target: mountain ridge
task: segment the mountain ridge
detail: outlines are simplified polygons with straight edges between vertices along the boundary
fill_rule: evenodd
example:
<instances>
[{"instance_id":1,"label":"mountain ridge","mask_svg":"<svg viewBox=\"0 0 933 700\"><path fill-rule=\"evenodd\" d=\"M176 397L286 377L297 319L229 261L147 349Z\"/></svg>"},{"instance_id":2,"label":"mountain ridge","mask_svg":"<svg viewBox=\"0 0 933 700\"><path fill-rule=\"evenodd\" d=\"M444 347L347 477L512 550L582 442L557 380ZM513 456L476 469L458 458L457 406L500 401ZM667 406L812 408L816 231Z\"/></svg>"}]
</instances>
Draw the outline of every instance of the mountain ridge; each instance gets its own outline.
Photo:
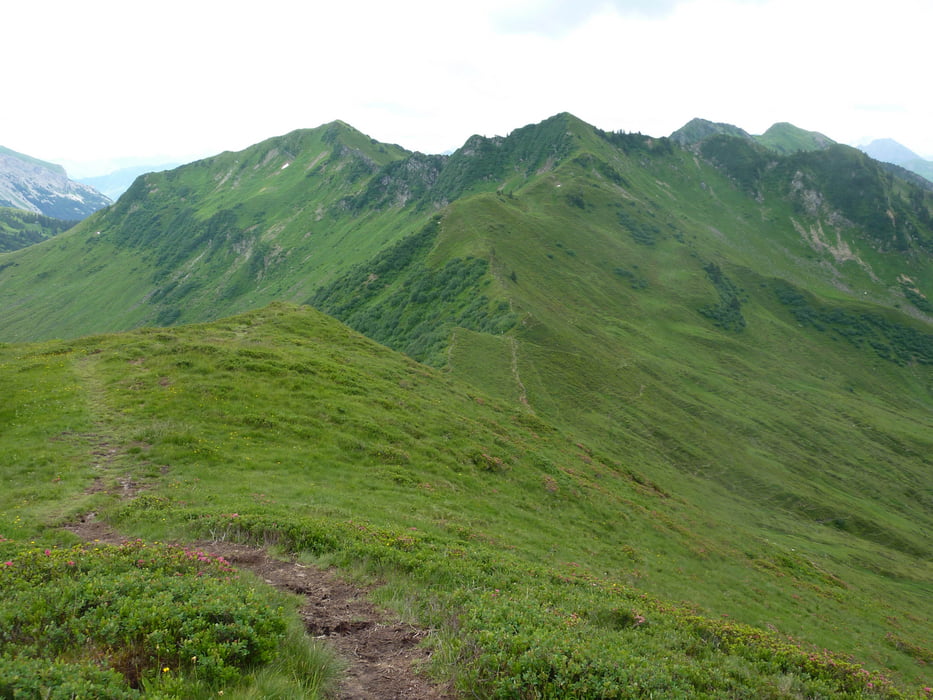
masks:
<instances>
[{"instance_id":1,"label":"mountain ridge","mask_svg":"<svg viewBox=\"0 0 933 700\"><path fill-rule=\"evenodd\" d=\"M30 557L82 582L88 553L49 542L62 522L89 515L116 525L132 542L130 569L151 566L157 541L216 540L274 544L281 551L370 578L383 606L403 607L428 628L438 674L463 694L511 695L517 687L573 697L664 695L859 695L895 699L910 685L901 678L923 632L922 568L911 567L911 557L894 549L880 573L857 575L858 566L815 550L800 527L764 537L737 500L689 503L684 486L646 462L557 427L519 402L499 400L458 379L416 363L310 308L278 303L221 321L25 345L0 345L0 375L10 390L2 411L15 417L0 435L0 463L11 487L0 492L0 509L16 516L0 522L6 582L28 573ZM173 686L204 668L214 656L206 649L192 668L185 652L172 662ZM167 616L196 615L187 597L153 621L134 619L164 629ZM813 631L843 625L844 654L826 651L829 639ZM901 600L874 596L873 578L894 577ZM844 422L867 419L873 409L843 398ZM841 547L855 522L824 527L823 537ZM137 663L164 676L164 654ZM119 624L138 607L107 610L111 624ZM162 578L182 575L171 570L143 572L161 590ZM665 579L679 586L658 596ZM135 648L148 651L155 643L145 638ZM116 551L105 550L103 556L119 565ZM914 445L898 432L899 447ZM857 553L874 561L871 547ZM112 659L105 650L94 661Z\"/></svg>"},{"instance_id":2,"label":"mountain ridge","mask_svg":"<svg viewBox=\"0 0 933 700\"><path fill-rule=\"evenodd\" d=\"M770 150L784 155L788 155L803 151L822 150L837 143L828 137L818 132L805 130L787 122L777 122L761 135L753 135L741 128L727 123L716 123L700 118L694 118L684 126L674 131L669 138L685 147L697 147L705 140L713 136L734 136L760 145Z\"/></svg>"},{"instance_id":3,"label":"mountain ridge","mask_svg":"<svg viewBox=\"0 0 933 700\"><path fill-rule=\"evenodd\" d=\"M314 370L314 356L287 360L291 346L313 345L314 329L302 341L290 331L281 345L249 332L250 318L277 316L288 327L315 314L274 305L285 301L314 305L374 340L410 355L410 367L472 388L474 404L494 402L518 414L487 420L469 462L502 490L519 462L528 487L510 493L531 514L600 504L574 540L573 560L591 575L620 576L652 596L689 603L759 628L769 623L815 647L832 647L913 682L923 678L923 631L929 618L931 500L929 418L933 409L932 194L845 145L783 154L743 135L714 131L686 149L672 139L606 132L564 113L497 138L474 136L450 156L428 156L376 141L339 122L296 132L169 171L142 176L117 203L51 241L0 257L0 340L39 339L162 324L178 328L139 330L98 368L120 367L118 385L146 387L119 394L127 409L158 397L198 400L205 388L186 393L201 370L232 383L239 368L270 392L312 392L300 379ZM422 492L430 459L413 458L416 441L369 426L381 446L370 455L400 499ZM350 352L332 348L329 358L348 367L327 369L353 400L389 408L412 400L356 374ZM289 416L284 398L267 425L300 436L305 425L349 420L333 406L304 417ZM196 463L201 447L192 434L145 432L168 453ZM633 495L615 489L617 476L659 500L645 521L628 513ZM354 434L321 458L319 469L366 449L366 438ZM528 541L520 529L482 528L488 511L473 522L482 537ZM532 457L537 441L556 440L554 430L567 437L566 454ZM637 542L652 542L651 556L619 561ZM255 426L267 426L257 409L230 409L224 415L246 413ZM645 540L622 541L615 532L629 525ZM63 341L46 352L91 344L92 339ZM190 324L247 313L202 330ZM506 422L534 432L511 439ZM234 346L211 349L215 334ZM539 659L546 675L556 661Z\"/></svg>"},{"instance_id":4,"label":"mountain ridge","mask_svg":"<svg viewBox=\"0 0 933 700\"><path fill-rule=\"evenodd\" d=\"M190 294L193 280L209 272L175 270L177 263L207 254L232 280L238 267L247 278L203 302L233 311L249 308L240 304L222 306L253 287L266 268L281 268L287 258L310 244L309 231L345 237L364 220L386 220L377 237L357 238L356 255L364 256L424 227L433 212L466 195L500 192L509 195L549 173L576 150L579 162L590 164L589 172L624 191L626 159L638 153L658 156L668 147L663 139L601 132L564 113L538 124L517 129L507 137L472 137L450 156L428 156L378 142L339 121L273 138L236 154L225 153L171 171L142 176L119 202L76 233L78 237L92 236L94 244L113 243L117 252L145 246L151 263L170 279L185 280ZM790 198L805 216L822 218L831 229L855 231L870 212L871 245L910 249L931 244L923 232L930 213L923 194L904 184L892 203L903 202L890 218L881 173L844 146L832 146L822 155L781 155L748 139L717 134L697 142L702 155L747 192L761 194L763 185L781 199ZM825 242L825 235L792 216L784 220L817 250L839 250L834 266L847 257L841 251L860 245L854 238L838 245ZM845 195L844 179L824 190L823 180L841 168L860 173L872 195L855 200ZM269 218L270 207L281 212L283 205L290 214L260 237L248 232ZM138 322L145 322L139 299L165 299L165 285L157 283L131 304ZM289 265L294 301L304 301L313 291ZM342 268L354 259L337 260L316 253L309 260L320 260L322 274L334 264ZM211 235L214 229L227 231L225 240L243 239L239 253ZM933 294L923 276L904 268L901 273L918 280L921 295ZM197 215L186 197L206 186L212 191L196 201ZM169 201L166 209L154 217L142 211ZM172 302L181 301L177 282L172 282ZM887 289L897 289L896 275L887 275ZM827 163L832 156L834 164L813 172L814 164ZM311 200L305 194L309 182L316 182ZM287 245L277 242L283 225ZM261 295L266 302L275 298L269 290ZM877 212L866 209L869 202L877 202ZM155 313L148 322L168 319ZM653 238L649 228L644 228L645 241ZM175 318L197 320L198 316L183 315ZM290 202L305 199L292 210Z\"/></svg>"},{"instance_id":5,"label":"mountain ridge","mask_svg":"<svg viewBox=\"0 0 933 700\"><path fill-rule=\"evenodd\" d=\"M173 169L182 163L163 163L120 168L107 174L80 178L80 182L93 188L100 192L112 201L116 201L132 184L136 178L147 173Z\"/></svg>"},{"instance_id":6,"label":"mountain ridge","mask_svg":"<svg viewBox=\"0 0 933 700\"><path fill-rule=\"evenodd\" d=\"M0 206L25 210L64 220L80 220L111 203L110 199L90 186L70 180L62 166L52 164L0 147Z\"/></svg>"},{"instance_id":7,"label":"mountain ridge","mask_svg":"<svg viewBox=\"0 0 933 700\"><path fill-rule=\"evenodd\" d=\"M877 139L859 148L877 160L894 164L902 167L922 177L933 184L933 161L926 160L893 139Z\"/></svg>"}]
</instances>

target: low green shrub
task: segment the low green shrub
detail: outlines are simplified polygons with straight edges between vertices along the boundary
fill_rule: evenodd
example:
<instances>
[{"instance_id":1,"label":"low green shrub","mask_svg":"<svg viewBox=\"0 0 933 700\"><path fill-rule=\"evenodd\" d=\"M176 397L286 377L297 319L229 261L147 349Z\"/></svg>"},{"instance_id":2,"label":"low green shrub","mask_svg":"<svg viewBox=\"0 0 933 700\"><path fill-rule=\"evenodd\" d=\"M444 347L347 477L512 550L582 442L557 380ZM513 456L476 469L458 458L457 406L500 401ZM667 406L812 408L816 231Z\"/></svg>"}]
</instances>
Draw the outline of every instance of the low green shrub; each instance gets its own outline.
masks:
<instances>
[{"instance_id":1,"label":"low green shrub","mask_svg":"<svg viewBox=\"0 0 933 700\"><path fill-rule=\"evenodd\" d=\"M283 609L239 576L225 560L194 550L137 541L118 546L78 546L68 549L36 549L5 542L0 550L0 588L5 592L0 605L0 653L5 663L25 670L17 676L16 692L33 692L39 698L43 688L59 687L61 678L68 677L71 684L83 684L92 690L76 692L78 696L122 697L112 689L127 693L150 680L169 673L193 678L212 687L237 682L244 671L272 661L287 629Z\"/></svg>"},{"instance_id":2,"label":"low green shrub","mask_svg":"<svg viewBox=\"0 0 933 700\"><path fill-rule=\"evenodd\" d=\"M75 698L108 698L114 700L122 700L140 697L138 691L127 687L125 677L112 669L104 668L92 662L71 663L3 654L0 658L0 698L45 698L49 700L71 700Z\"/></svg>"},{"instance_id":3,"label":"low green shrub","mask_svg":"<svg viewBox=\"0 0 933 700\"><path fill-rule=\"evenodd\" d=\"M490 698L793 697L902 698L886 677L829 651L809 649L782 635L729 621L707 618L681 606L667 604L620 584L592 576L572 562L561 575L471 542L467 549L445 539L411 531L380 528L358 521L274 517L250 514L210 514L191 512L187 520L194 533L256 543L273 543L288 551L332 556L338 565L367 567L380 577L401 575L408 586L421 587L426 601L422 622L439 629L437 656L455 664L458 670L444 669L445 674L456 674L458 689Z\"/></svg>"}]
</instances>

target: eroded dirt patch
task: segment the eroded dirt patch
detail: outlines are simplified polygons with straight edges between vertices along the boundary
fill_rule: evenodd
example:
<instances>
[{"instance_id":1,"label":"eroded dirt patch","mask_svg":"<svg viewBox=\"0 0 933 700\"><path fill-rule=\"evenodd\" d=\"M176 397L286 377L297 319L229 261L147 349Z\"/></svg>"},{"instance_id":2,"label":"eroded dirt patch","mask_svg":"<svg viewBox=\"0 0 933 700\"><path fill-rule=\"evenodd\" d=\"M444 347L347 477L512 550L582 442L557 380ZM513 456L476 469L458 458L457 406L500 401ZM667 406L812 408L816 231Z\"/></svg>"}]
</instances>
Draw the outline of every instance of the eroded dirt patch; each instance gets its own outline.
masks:
<instances>
[{"instance_id":1,"label":"eroded dirt patch","mask_svg":"<svg viewBox=\"0 0 933 700\"><path fill-rule=\"evenodd\" d=\"M237 567L250 570L269 584L304 597L299 611L310 635L328 641L348 666L336 696L342 700L441 700L456 697L447 687L431 683L416 671L429 660L429 652L419 645L428 632L395 619L375 607L367 598L367 590L343 581L334 572L298 563L271 558L264 549L226 542L199 541L185 545L226 559ZM86 541L120 544L126 539L92 516L65 527Z\"/></svg>"}]
</instances>

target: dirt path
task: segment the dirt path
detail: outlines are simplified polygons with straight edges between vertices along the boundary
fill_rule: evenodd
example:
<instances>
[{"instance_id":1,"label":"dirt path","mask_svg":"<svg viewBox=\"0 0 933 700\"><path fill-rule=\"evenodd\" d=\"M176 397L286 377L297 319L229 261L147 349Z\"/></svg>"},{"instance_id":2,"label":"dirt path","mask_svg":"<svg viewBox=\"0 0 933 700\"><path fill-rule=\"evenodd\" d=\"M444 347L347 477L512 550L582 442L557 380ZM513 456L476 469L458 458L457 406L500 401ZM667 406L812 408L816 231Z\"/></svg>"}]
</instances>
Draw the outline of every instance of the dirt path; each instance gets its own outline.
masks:
<instances>
[{"instance_id":1,"label":"dirt path","mask_svg":"<svg viewBox=\"0 0 933 700\"><path fill-rule=\"evenodd\" d=\"M377 609L367 598L367 590L348 584L331 571L272 558L262 549L225 542L202 542L185 544L225 558L239 568L251 570L270 585L303 596L300 613L311 636L327 640L347 664L345 676L338 689L337 697L341 700L444 700L456 697L448 688L430 682L415 671L429 660L430 653L418 645L428 632L402 622ZM108 428L110 412L104 387L98 376L94 357L88 356L74 369L88 388L90 408L101 418L95 432L83 434L63 434L62 439L78 440L87 445L89 462L97 476L86 493L106 491L128 502L146 487L124 470L125 445L112 438L114 431ZM65 527L85 540L120 545L125 539L90 512L80 521ZM140 365L144 359L131 361Z\"/></svg>"},{"instance_id":2,"label":"dirt path","mask_svg":"<svg viewBox=\"0 0 933 700\"><path fill-rule=\"evenodd\" d=\"M520 377L518 366L518 340L513 336L509 336L509 341L511 357L511 371L514 379L519 389L519 401L523 404L527 406L528 402L526 389Z\"/></svg>"},{"instance_id":3,"label":"dirt path","mask_svg":"<svg viewBox=\"0 0 933 700\"><path fill-rule=\"evenodd\" d=\"M328 641L347 665L345 676L339 686L337 697L343 700L442 700L456 697L446 688L432 683L415 672L417 668L429 660L429 652L418 645L428 632L397 620L378 610L367 598L367 590L348 584L331 571L269 557L263 549L225 542L200 542L185 544L225 558L239 568L250 569L268 584L305 597L299 611L310 635ZM120 544L125 540L102 522L91 519L66 527L84 540Z\"/></svg>"}]
</instances>

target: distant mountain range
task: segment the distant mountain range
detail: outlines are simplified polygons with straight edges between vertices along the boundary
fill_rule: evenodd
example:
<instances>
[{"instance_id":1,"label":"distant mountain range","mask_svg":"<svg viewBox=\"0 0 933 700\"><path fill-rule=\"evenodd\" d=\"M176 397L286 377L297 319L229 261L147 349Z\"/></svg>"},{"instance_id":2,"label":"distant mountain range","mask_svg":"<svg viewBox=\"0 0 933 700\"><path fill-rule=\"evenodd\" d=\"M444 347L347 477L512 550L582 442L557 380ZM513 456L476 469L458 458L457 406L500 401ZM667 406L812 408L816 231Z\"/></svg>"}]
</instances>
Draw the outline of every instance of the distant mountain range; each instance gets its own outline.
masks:
<instances>
[{"instance_id":1,"label":"distant mountain range","mask_svg":"<svg viewBox=\"0 0 933 700\"><path fill-rule=\"evenodd\" d=\"M859 147L862 151L879 161L895 164L922 176L933 183L933 161L925 159L893 139L886 138L884 139L877 139L866 145Z\"/></svg>"},{"instance_id":2,"label":"distant mountain range","mask_svg":"<svg viewBox=\"0 0 933 700\"><path fill-rule=\"evenodd\" d=\"M81 182L94 188L115 202L132 184L138 176L151 172L159 172L177 167L180 163L163 163L155 165L141 165L119 169L108 174L99 176L80 178Z\"/></svg>"},{"instance_id":3,"label":"distant mountain range","mask_svg":"<svg viewBox=\"0 0 933 700\"><path fill-rule=\"evenodd\" d=\"M799 152L821 150L837 143L821 133L802 129L786 122L776 123L762 135L754 136L740 128L729 124L713 122L698 118L690 121L683 127L672 133L670 138L681 145L688 146L698 143L711 136L718 135L734 136L755 142L769 149L782 154L791 154Z\"/></svg>"},{"instance_id":4,"label":"distant mountain range","mask_svg":"<svg viewBox=\"0 0 933 700\"><path fill-rule=\"evenodd\" d=\"M823 150L837 143L819 132L805 130L785 122L776 123L762 135L753 135L734 125L697 118L671 134L670 138L681 145L690 147L713 135L738 137L785 155L802 152ZM917 184L913 176L918 175L928 182L919 183L923 186L933 182L933 161L926 160L893 139L879 139L858 148L881 163L897 166L887 169ZM913 175L906 175L902 170L909 171Z\"/></svg>"},{"instance_id":5,"label":"distant mountain range","mask_svg":"<svg viewBox=\"0 0 933 700\"><path fill-rule=\"evenodd\" d=\"M69 179L65 170L62 166L45 162L0 146L0 206L28 211L63 220L81 220L98 210L112 203L110 199L92 187Z\"/></svg>"}]
</instances>

